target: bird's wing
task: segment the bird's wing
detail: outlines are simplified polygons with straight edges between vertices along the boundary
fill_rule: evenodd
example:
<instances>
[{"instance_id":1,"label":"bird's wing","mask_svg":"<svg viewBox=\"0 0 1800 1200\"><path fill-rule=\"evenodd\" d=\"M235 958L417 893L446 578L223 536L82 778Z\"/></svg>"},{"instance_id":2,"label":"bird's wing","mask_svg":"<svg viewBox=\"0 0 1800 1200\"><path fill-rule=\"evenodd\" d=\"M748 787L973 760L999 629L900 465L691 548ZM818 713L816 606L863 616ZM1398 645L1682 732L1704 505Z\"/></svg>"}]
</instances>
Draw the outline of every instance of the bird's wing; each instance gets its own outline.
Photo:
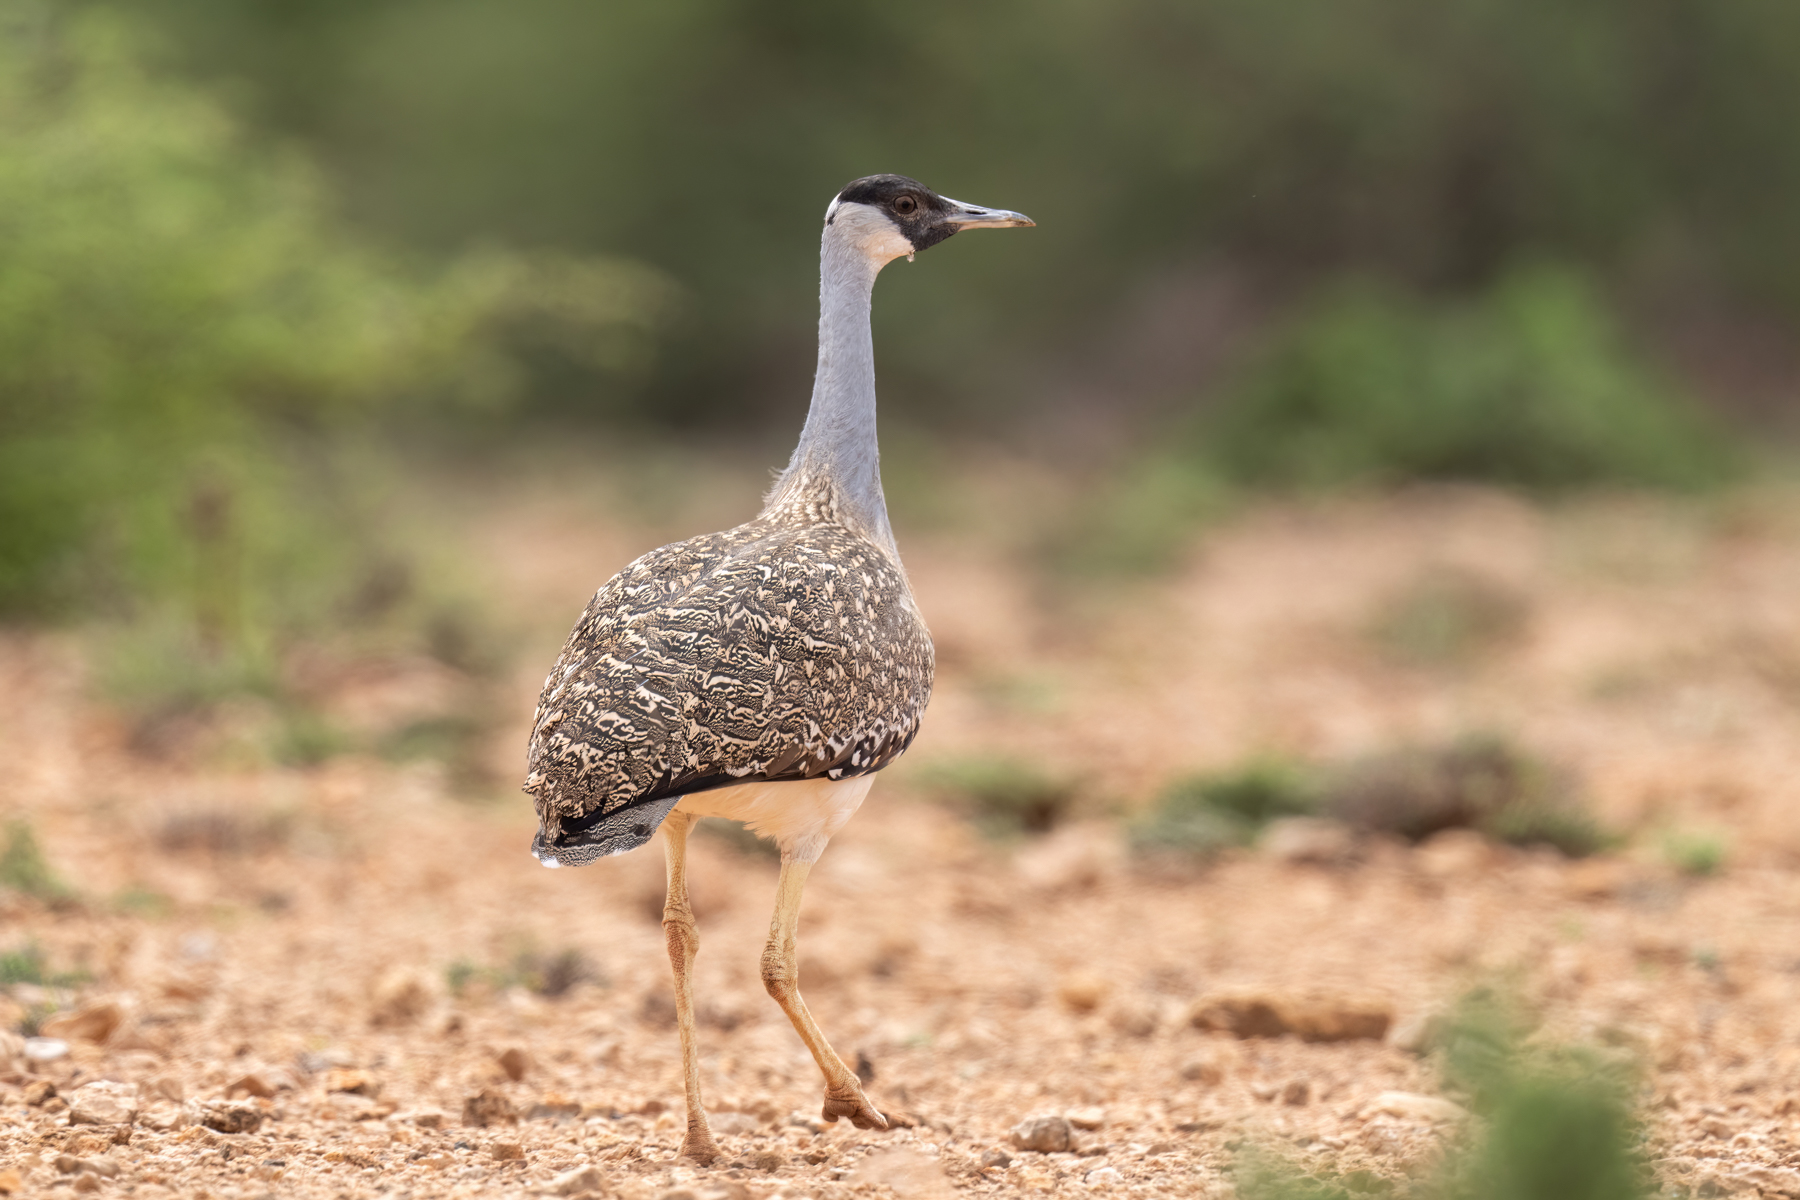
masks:
<instances>
[{"instance_id":1,"label":"bird's wing","mask_svg":"<svg viewBox=\"0 0 1800 1200\"><path fill-rule=\"evenodd\" d=\"M850 776L879 770L909 745L929 697L932 673L931 645L899 567L874 545L838 524L787 526L760 520L734 530L664 547L633 562L594 596L546 682L535 717L525 789L535 797L548 834L575 827L671 796L752 781Z\"/></svg>"}]
</instances>

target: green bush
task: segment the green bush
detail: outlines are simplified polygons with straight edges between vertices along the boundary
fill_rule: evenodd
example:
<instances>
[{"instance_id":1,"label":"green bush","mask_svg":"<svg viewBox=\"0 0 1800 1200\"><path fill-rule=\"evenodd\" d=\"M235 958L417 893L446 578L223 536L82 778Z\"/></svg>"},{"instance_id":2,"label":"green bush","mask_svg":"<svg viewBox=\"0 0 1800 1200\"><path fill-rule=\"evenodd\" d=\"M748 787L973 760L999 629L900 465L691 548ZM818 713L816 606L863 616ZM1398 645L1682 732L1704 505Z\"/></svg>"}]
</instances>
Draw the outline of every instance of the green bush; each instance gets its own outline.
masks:
<instances>
[{"instance_id":1,"label":"green bush","mask_svg":"<svg viewBox=\"0 0 1800 1200\"><path fill-rule=\"evenodd\" d=\"M1331 772L1323 788L1322 810L1358 829L1395 834L1416 841L1448 828L1472 828L1512 845L1548 845L1573 858L1595 853L1613 840L1585 806L1572 778L1503 738L1471 734L1442 743L1404 747L1347 764Z\"/></svg>"},{"instance_id":2,"label":"green bush","mask_svg":"<svg viewBox=\"0 0 1800 1200\"><path fill-rule=\"evenodd\" d=\"M986 835L998 838L1049 832L1067 816L1078 790L1074 779L1052 774L1023 761L999 758L971 758L934 764L923 772L924 785L944 795Z\"/></svg>"},{"instance_id":3,"label":"green bush","mask_svg":"<svg viewBox=\"0 0 1800 1200\"><path fill-rule=\"evenodd\" d=\"M1603 484L1694 488L1728 479L1736 461L1724 435L1630 350L1596 290L1569 271L1540 267L1514 272L1478 301L1438 303L1368 284L1337 290L1293 323L1231 392L1207 428L1205 452L1233 478L1252 484L1313 487L1426 480L1480 480L1549 490Z\"/></svg>"},{"instance_id":4,"label":"green bush","mask_svg":"<svg viewBox=\"0 0 1800 1200\"><path fill-rule=\"evenodd\" d=\"M1129 837L1133 849L1143 854L1176 853L1205 856L1230 847L1249 845L1269 822L1280 817L1312 814L1320 803L1315 783L1290 764L1264 759L1228 773L1199 775L1176 781L1164 790L1151 811L1130 826Z\"/></svg>"},{"instance_id":5,"label":"green bush","mask_svg":"<svg viewBox=\"0 0 1800 1200\"><path fill-rule=\"evenodd\" d=\"M336 468L346 436L397 402L450 396L485 403L506 392L525 327L544 338L567 326L628 331L654 306L637 275L611 265L488 254L417 271L351 235L334 216L317 175L302 159L251 142L204 95L152 72L137 27L111 14L24 6L0 21L0 615L129 608L148 598L174 604L207 646L231 646L295 607L321 617L351 584L358 556L369 550L360 487Z\"/></svg>"}]
</instances>

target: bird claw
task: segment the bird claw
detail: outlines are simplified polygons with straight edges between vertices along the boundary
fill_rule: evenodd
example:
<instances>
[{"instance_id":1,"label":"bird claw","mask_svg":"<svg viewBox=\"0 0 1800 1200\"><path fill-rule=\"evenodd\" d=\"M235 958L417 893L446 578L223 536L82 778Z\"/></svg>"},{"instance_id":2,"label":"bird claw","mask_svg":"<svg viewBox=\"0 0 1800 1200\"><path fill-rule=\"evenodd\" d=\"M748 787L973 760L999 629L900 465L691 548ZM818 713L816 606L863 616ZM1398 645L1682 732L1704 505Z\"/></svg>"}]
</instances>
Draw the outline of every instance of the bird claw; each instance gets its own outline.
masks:
<instances>
[{"instance_id":1,"label":"bird claw","mask_svg":"<svg viewBox=\"0 0 1800 1200\"><path fill-rule=\"evenodd\" d=\"M842 1091L827 1088L821 1112L822 1120L833 1124L841 1117L847 1117L857 1129L885 1130L889 1127L886 1118L870 1104L860 1090L854 1088Z\"/></svg>"}]
</instances>

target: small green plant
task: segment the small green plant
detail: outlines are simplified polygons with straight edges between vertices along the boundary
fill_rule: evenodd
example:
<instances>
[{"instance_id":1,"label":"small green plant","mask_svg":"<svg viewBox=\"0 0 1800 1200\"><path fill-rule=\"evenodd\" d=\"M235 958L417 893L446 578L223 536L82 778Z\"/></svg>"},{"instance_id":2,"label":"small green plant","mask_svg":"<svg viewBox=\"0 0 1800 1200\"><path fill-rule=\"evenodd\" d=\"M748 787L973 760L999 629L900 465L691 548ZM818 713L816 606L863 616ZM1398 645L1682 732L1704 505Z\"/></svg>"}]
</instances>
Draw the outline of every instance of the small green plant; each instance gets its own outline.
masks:
<instances>
[{"instance_id":1,"label":"small green plant","mask_svg":"<svg viewBox=\"0 0 1800 1200\"><path fill-rule=\"evenodd\" d=\"M16 818L7 825L5 850L0 852L0 886L45 901L56 902L68 900L74 893L54 872L44 857L34 830L28 821Z\"/></svg>"},{"instance_id":2,"label":"small green plant","mask_svg":"<svg viewBox=\"0 0 1800 1200\"><path fill-rule=\"evenodd\" d=\"M1474 828L1510 845L1549 845L1572 857L1596 853L1612 840L1583 805L1571 779L1501 737L1475 734L1442 744L1403 748L1355 762L1334 772L1324 786L1322 811L1363 830L1392 833L1416 841L1448 828Z\"/></svg>"},{"instance_id":3,"label":"small green plant","mask_svg":"<svg viewBox=\"0 0 1800 1200\"><path fill-rule=\"evenodd\" d=\"M11 950L0 951L0 991L21 984L56 987L73 987L87 981L90 976L84 971L55 972L51 970L43 951L33 942Z\"/></svg>"},{"instance_id":4,"label":"small green plant","mask_svg":"<svg viewBox=\"0 0 1800 1200\"><path fill-rule=\"evenodd\" d=\"M1426 571L1383 602L1370 623L1370 637L1387 657L1407 665L1433 667L1462 665L1518 636L1525 624L1528 606L1517 593L1486 577L1464 570L1440 567Z\"/></svg>"},{"instance_id":5,"label":"small green plant","mask_svg":"<svg viewBox=\"0 0 1800 1200\"><path fill-rule=\"evenodd\" d=\"M1703 878L1717 875L1724 868L1728 854L1728 843L1722 834L1707 832L1675 831L1667 834L1662 838L1661 849L1663 859L1682 874L1694 878Z\"/></svg>"},{"instance_id":6,"label":"small green plant","mask_svg":"<svg viewBox=\"0 0 1800 1200\"><path fill-rule=\"evenodd\" d=\"M926 775L927 786L947 795L988 837L1005 837L1048 832L1068 815L1078 788L1073 778L1051 775L1034 766L1011 759L963 759L933 767Z\"/></svg>"},{"instance_id":7,"label":"small green plant","mask_svg":"<svg viewBox=\"0 0 1800 1200\"><path fill-rule=\"evenodd\" d=\"M1260 760L1228 773L1199 775L1176 781L1165 789L1150 812L1130 827L1130 843L1139 853L1175 853L1206 856L1230 847L1249 845L1269 822L1280 817L1306 815L1315 812L1319 803L1316 788L1306 774L1289 764L1273 760Z\"/></svg>"},{"instance_id":8,"label":"small green plant","mask_svg":"<svg viewBox=\"0 0 1800 1200\"><path fill-rule=\"evenodd\" d=\"M607 981L605 973L577 948L566 948L547 955L526 944L503 966L485 966L466 958L457 959L445 969L446 984L453 995L461 997L478 988L499 992L519 986L550 1000L562 997L578 984L589 982L604 986Z\"/></svg>"},{"instance_id":9,"label":"small green plant","mask_svg":"<svg viewBox=\"0 0 1800 1200\"><path fill-rule=\"evenodd\" d=\"M1641 1153L1642 1130L1630 1104L1630 1072L1615 1060L1589 1048L1536 1043L1527 1039L1533 1023L1523 1008L1497 991L1479 990L1463 1000L1436 1040L1444 1090L1461 1098L1476 1116L1435 1172L1406 1182L1404 1195L1424 1200L1649 1200L1655 1185ZM1346 1200L1396 1194L1396 1185L1364 1170L1341 1175L1328 1169L1310 1169L1260 1147L1246 1147L1235 1167L1237 1193L1246 1200Z\"/></svg>"}]
</instances>

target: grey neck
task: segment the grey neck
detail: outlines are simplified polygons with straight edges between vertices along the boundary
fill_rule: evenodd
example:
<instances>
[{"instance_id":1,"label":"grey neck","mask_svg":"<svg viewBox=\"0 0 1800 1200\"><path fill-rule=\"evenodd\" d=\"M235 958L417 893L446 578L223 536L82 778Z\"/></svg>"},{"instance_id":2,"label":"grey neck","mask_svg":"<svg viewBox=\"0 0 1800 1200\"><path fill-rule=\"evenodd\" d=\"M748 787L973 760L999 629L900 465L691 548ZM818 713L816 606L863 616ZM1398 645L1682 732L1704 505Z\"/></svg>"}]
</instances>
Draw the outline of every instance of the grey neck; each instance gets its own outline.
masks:
<instances>
[{"instance_id":1,"label":"grey neck","mask_svg":"<svg viewBox=\"0 0 1800 1200\"><path fill-rule=\"evenodd\" d=\"M873 284L884 262L875 260L848 238L845 222L825 226L822 241L818 364L809 413L793 456L768 496L767 508L802 493L830 490L839 518L897 555L880 480L876 417L875 375L870 316Z\"/></svg>"}]
</instances>

